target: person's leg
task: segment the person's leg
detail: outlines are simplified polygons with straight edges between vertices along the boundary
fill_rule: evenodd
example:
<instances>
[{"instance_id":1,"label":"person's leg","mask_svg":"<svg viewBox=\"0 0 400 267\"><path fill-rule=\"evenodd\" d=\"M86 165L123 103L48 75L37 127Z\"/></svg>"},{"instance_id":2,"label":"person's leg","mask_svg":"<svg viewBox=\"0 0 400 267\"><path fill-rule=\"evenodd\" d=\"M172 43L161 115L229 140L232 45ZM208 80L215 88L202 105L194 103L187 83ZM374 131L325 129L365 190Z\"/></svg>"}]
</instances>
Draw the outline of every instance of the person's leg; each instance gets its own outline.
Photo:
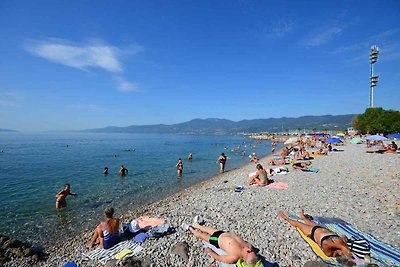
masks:
<instances>
[{"instance_id":1,"label":"person's leg","mask_svg":"<svg viewBox=\"0 0 400 267\"><path fill-rule=\"evenodd\" d=\"M217 229L210 227L203 226L198 224L194 224L193 226L194 228L206 233L212 235L214 232L219 231Z\"/></svg>"},{"instance_id":2,"label":"person's leg","mask_svg":"<svg viewBox=\"0 0 400 267\"><path fill-rule=\"evenodd\" d=\"M250 179L248 182L249 186L250 185L254 184L255 180L254 176L251 178Z\"/></svg>"},{"instance_id":3,"label":"person's leg","mask_svg":"<svg viewBox=\"0 0 400 267\"><path fill-rule=\"evenodd\" d=\"M314 222L310 220L306 217L305 218L304 211L305 210L301 210L299 214L299 217L303 220L305 224L312 226L316 226L319 225Z\"/></svg>"},{"instance_id":4,"label":"person's leg","mask_svg":"<svg viewBox=\"0 0 400 267\"><path fill-rule=\"evenodd\" d=\"M195 237L200 238L200 239L209 243L210 235L197 231L194 227L189 227L189 230Z\"/></svg>"},{"instance_id":5,"label":"person's leg","mask_svg":"<svg viewBox=\"0 0 400 267\"><path fill-rule=\"evenodd\" d=\"M278 215L288 222L290 224L295 227L299 228L306 236L309 236L311 233L313 226L308 225L300 222L296 220L290 218L285 215L282 211L278 211Z\"/></svg>"},{"instance_id":6,"label":"person's leg","mask_svg":"<svg viewBox=\"0 0 400 267\"><path fill-rule=\"evenodd\" d=\"M99 230L98 232L99 226L97 226L90 241L86 244L86 247L89 249L91 249L94 245L95 244L99 241Z\"/></svg>"}]
</instances>

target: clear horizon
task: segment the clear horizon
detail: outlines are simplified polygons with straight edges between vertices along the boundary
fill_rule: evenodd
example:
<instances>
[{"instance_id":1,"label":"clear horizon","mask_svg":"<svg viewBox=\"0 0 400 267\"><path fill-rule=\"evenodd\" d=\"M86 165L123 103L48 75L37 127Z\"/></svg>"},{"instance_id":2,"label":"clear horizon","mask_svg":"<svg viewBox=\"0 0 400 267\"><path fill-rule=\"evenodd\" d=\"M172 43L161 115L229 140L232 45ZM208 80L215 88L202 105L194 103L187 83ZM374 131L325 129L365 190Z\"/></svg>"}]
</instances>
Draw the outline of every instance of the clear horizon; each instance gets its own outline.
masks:
<instances>
[{"instance_id":1,"label":"clear horizon","mask_svg":"<svg viewBox=\"0 0 400 267\"><path fill-rule=\"evenodd\" d=\"M59 2L49 1L8 1L0 4L0 35L3 41L0 45L0 127L25 132L66 131L117 126L165 124L181 123L196 118L223 118L235 121L247 119L350 114L362 113L369 104L369 52L371 44L380 47L379 61L374 65L375 72L381 75L374 92L375 106L398 110L400 106L400 23L400 6L398 1L386 1L378 6L374 2L356 1L337 2L329 1L304 3L296 1L206 1L192 2L180 1L168 3L162 1L103 3L92 4L78 1Z\"/></svg>"}]
</instances>

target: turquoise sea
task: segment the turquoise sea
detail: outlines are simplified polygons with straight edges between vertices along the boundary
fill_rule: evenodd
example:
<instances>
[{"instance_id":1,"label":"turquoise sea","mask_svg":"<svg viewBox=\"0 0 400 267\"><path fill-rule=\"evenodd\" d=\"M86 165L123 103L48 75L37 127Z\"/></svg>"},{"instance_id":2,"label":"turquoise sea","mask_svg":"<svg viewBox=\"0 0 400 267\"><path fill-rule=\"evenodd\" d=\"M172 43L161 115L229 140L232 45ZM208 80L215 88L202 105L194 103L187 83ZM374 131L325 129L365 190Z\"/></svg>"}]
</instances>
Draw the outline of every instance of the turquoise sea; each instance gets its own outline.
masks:
<instances>
[{"instance_id":1,"label":"turquoise sea","mask_svg":"<svg viewBox=\"0 0 400 267\"><path fill-rule=\"evenodd\" d=\"M81 133L44 133L40 134L0 133L0 140L0 173L0 202L1 208L0 233L36 243L46 244L55 240L56 236L79 233L85 229L94 227L102 217L102 212L106 206L113 206L116 210L116 215L121 214L125 211L162 198L198 182L218 174L220 168L216 161L222 151L232 159L227 162L226 170L231 170L249 162L248 154L255 152L261 157L271 152L270 141L265 141L253 148L256 143L241 136L218 136L119 134ZM67 183L71 183L71 191L79 195L67 197L68 208L60 211L55 210L55 195ZM184 168L182 177L177 176L175 165L179 157L183 158ZM126 177L119 177L118 172L121 163L130 171ZM105 177L102 172L106 165L111 173ZM239 153L230 151L239 145L243 145ZM186 156L193 152L193 161L189 162ZM246 148L246 156L242 157L240 152Z\"/></svg>"}]
</instances>

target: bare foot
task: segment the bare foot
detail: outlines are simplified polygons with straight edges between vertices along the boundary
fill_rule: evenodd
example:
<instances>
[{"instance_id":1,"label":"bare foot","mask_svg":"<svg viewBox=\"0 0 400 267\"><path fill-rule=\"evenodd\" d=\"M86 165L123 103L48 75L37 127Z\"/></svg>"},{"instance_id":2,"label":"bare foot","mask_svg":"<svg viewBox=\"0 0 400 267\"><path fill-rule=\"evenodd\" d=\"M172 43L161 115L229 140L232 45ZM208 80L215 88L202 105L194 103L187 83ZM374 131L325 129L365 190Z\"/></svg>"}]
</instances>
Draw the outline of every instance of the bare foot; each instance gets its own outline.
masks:
<instances>
[{"instance_id":1,"label":"bare foot","mask_svg":"<svg viewBox=\"0 0 400 267\"><path fill-rule=\"evenodd\" d=\"M302 208L299 214L299 217L304 220L307 220L306 216L305 218L304 210Z\"/></svg>"},{"instance_id":2,"label":"bare foot","mask_svg":"<svg viewBox=\"0 0 400 267\"><path fill-rule=\"evenodd\" d=\"M278 211L278 215L282 218L287 221L289 221L289 218L282 212L284 211Z\"/></svg>"},{"instance_id":3,"label":"bare foot","mask_svg":"<svg viewBox=\"0 0 400 267\"><path fill-rule=\"evenodd\" d=\"M90 250L92 247L93 249L94 244L93 246L93 243L89 242L86 244L86 248Z\"/></svg>"}]
</instances>

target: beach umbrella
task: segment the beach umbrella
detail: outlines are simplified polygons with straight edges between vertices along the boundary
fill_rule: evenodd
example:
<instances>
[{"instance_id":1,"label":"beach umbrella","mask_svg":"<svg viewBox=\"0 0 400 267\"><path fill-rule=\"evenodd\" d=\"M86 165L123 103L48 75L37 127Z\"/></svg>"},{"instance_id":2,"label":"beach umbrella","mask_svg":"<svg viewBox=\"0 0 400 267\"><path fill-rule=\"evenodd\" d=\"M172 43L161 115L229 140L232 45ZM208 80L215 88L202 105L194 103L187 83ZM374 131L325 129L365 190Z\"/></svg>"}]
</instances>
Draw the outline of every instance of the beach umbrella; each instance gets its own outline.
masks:
<instances>
[{"instance_id":1,"label":"beach umbrella","mask_svg":"<svg viewBox=\"0 0 400 267\"><path fill-rule=\"evenodd\" d=\"M360 142L360 138L356 137L354 138L350 141L352 144L358 144L356 143Z\"/></svg>"},{"instance_id":2,"label":"beach umbrella","mask_svg":"<svg viewBox=\"0 0 400 267\"><path fill-rule=\"evenodd\" d=\"M393 139L400 139L400 133L395 133L387 135L388 138Z\"/></svg>"},{"instance_id":3,"label":"beach umbrella","mask_svg":"<svg viewBox=\"0 0 400 267\"><path fill-rule=\"evenodd\" d=\"M372 136L368 136L364 139L371 141L385 141L389 140L385 137L380 135L370 135Z\"/></svg>"},{"instance_id":4,"label":"beach umbrella","mask_svg":"<svg viewBox=\"0 0 400 267\"><path fill-rule=\"evenodd\" d=\"M341 137L345 136L345 134L341 132L336 134L337 136L341 136Z\"/></svg>"},{"instance_id":5,"label":"beach umbrella","mask_svg":"<svg viewBox=\"0 0 400 267\"><path fill-rule=\"evenodd\" d=\"M297 137L292 137L290 138L283 143L285 144L289 144L296 143L298 139Z\"/></svg>"},{"instance_id":6,"label":"beach umbrella","mask_svg":"<svg viewBox=\"0 0 400 267\"><path fill-rule=\"evenodd\" d=\"M325 142L330 143L338 143L343 141L339 138L331 137L332 138L328 138Z\"/></svg>"}]
</instances>

